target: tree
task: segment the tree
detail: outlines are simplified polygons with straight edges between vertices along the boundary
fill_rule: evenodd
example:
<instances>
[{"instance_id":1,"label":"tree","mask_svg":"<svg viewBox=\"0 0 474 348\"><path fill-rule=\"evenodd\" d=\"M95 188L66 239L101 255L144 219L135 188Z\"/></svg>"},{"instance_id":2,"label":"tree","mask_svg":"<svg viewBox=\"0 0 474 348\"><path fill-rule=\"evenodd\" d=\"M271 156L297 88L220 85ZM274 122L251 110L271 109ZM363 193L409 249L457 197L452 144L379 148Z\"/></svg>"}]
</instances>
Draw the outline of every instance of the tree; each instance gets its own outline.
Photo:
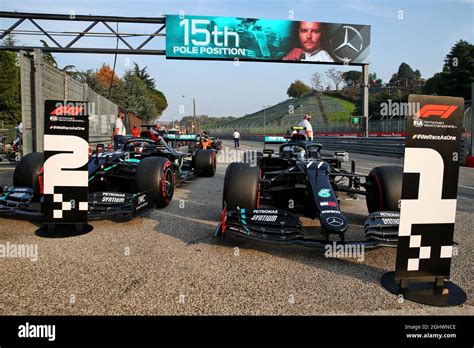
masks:
<instances>
[{"instance_id":1,"label":"tree","mask_svg":"<svg viewBox=\"0 0 474 348\"><path fill-rule=\"evenodd\" d=\"M60 69L57 62L55 58L52 54L51 52L46 52L42 51L42 57L43 61L52 66L67 73L67 74L73 76L71 77L76 77L79 73L76 71L72 71L76 69L75 65L67 65ZM49 46L46 41L42 40L40 40L43 46L43 47L48 48Z\"/></svg>"},{"instance_id":2,"label":"tree","mask_svg":"<svg viewBox=\"0 0 474 348\"><path fill-rule=\"evenodd\" d=\"M326 76L334 83L336 91L337 91L340 84L343 80L342 76L342 72L338 71L333 68L331 68L326 72Z\"/></svg>"},{"instance_id":3,"label":"tree","mask_svg":"<svg viewBox=\"0 0 474 348\"><path fill-rule=\"evenodd\" d=\"M134 63L133 74L141 79L141 80L145 82L145 83L149 89L154 89L155 87L155 79L151 78L150 74L146 71L147 67L140 69L139 65L135 62Z\"/></svg>"},{"instance_id":4,"label":"tree","mask_svg":"<svg viewBox=\"0 0 474 348\"><path fill-rule=\"evenodd\" d=\"M7 125L17 124L21 118L20 73L19 67L16 66L16 54L12 52L2 51L0 54L0 72L1 70L0 79L0 120L4 121Z\"/></svg>"},{"instance_id":5,"label":"tree","mask_svg":"<svg viewBox=\"0 0 474 348\"><path fill-rule=\"evenodd\" d=\"M44 52L43 50L42 55L42 59L48 64L56 68L58 67L57 61L56 60L52 54L51 52ZM49 47L48 43L44 40L40 40L41 44L42 42L43 47L47 48Z\"/></svg>"},{"instance_id":6,"label":"tree","mask_svg":"<svg viewBox=\"0 0 474 348\"><path fill-rule=\"evenodd\" d=\"M322 91L323 89L322 76L320 73L316 72L312 74L311 81L311 85L314 90L318 91Z\"/></svg>"},{"instance_id":7,"label":"tree","mask_svg":"<svg viewBox=\"0 0 474 348\"><path fill-rule=\"evenodd\" d=\"M372 86L377 86L382 85L382 79L377 78L377 74L374 72L369 74L369 84ZM419 73L421 78L421 74L418 69L415 71Z\"/></svg>"},{"instance_id":8,"label":"tree","mask_svg":"<svg viewBox=\"0 0 474 348\"><path fill-rule=\"evenodd\" d=\"M444 61L443 70L426 81L423 92L427 94L432 94L463 97L465 99L471 99L470 91L472 81L474 81L474 45L471 44L463 40L459 40L451 49Z\"/></svg>"},{"instance_id":9,"label":"tree","mask_svg":"<svg viewBox=\"0 0 474 348\"><path fill-rule=\"evenodd\" d=\"M96 75L101 86L101 87L105 89L110 87L111 84L117 83L120 79L118 75L114 72L112 70L108 65L104 63L100 69L96 72Z\"/></svg>"},{"instance_id":10,"label":"tree","mask_svg":"<svg viewBox=\"0 0 474 348\"><path fill-rule=\"evenodd\" d=\"M292 82L287 91L287 95L291 98L299 98L311 92L311 88L305 84L305 83L300 80L295 80L297 81Z\"/></svg>"},{"instance_id":11,"label":"tree","mask_svg":"<svg viewBox=\"0 0 474 348\"><path fill-rule=\"evenodd\" d=\"M168 103L166 97L161 91L154 89L150 91L150 97L154 104L156 109L157 115L157 116L161 116L164 110L168 107Z\"/></svg>"},{"instance_id":12,"label":"tree","mask_svg":"<svg viewBox=\"0 0 474 348\"><path fill-rule=\"evenodd\" d=\"M399 67L398 72L392 75L392 77L390 81L390 85L394 86L403 87L409 87L418 86L424 84L424 80L421 78L421 74L419 70L413 70L407 63L403 62Z\"/></svg>"},{"instance_id":13,"label":"tree","mask_svg":"<svg viewBox=\"0 0 474 348\"><path fill-rule=\"evenodd\" d=\"M362 73L359 71L354 70L350 70L341 74L341 76L347 87L359 87L359 86L362 82Z\"/></svg>"},{"instance_id":14,"label":"tree","mask_svg":"<svg viewBox=\"0 0 474 348\"><path fill-rule=\"evenodd\" d=\"M125 108L134 113L145 121L154 119L158 116L158 111L150 96L150 91L145 82L128 70L124 76L125 92L125 96L123 102Z\"/></svg>"},{"instance_id":15,"label":"tree","mask_svg":"<svg viewBox=\"0 0 474 348\"><path fill-rule=\"evenodd\" d=\"M96 92L111 100L118 105L122 106L124 97L125 97L124 82L116 73L112 71L108 65L103 64L101 68L95 73L97 80L98 86L98 90Z\"/></svg>"},{"instance_id":16,"label":"tree","mask_svg":"<svg viewBox=\"0 0 474 348\"><path fill-rule=\"evenodd\" d=\"M155 88L156 81L150 75L147 71L147 67L141 68L139 66L135 61L134 66L130 73L134 76L140 79L146 85L148 92L148 96L149 100L154 107L154 109L148 109L152 112L157 114L155 116L157 119L168 106L167 100L163 93Z\"/></svg>"},{"instance_id":17,"label":"tree","mask_svg":"<svg viewBox=\"0 0 474 348\"><path fill-rule=\"evenodd\" d=\"M4 46L11 47L16 45L18 41L14 36L13 34L7 34L3 40L3 42Z\"/></svg>"},{"instance_id":18,"label":"tree","mask_svg":"<svg viewBox=\"0 0 474 348\"><path fill-rule=\"evenodd\" d=\"M77 80L88 85L93 91L102 95L105 94L105 90L102 88L98 78L95 71L92 69L88 69L90 70L79 72L76 77Z\"/></svg>"}]
</instances>

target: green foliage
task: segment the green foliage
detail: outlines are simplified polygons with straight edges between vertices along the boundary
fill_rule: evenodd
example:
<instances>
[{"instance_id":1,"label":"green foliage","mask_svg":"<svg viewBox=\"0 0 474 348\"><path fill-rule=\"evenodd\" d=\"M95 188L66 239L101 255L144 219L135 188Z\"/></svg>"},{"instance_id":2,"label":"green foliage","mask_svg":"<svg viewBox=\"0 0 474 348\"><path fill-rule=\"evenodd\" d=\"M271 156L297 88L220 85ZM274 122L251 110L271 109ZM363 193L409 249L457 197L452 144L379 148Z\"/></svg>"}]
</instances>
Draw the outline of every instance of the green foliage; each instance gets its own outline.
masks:
<instances>
[{"instance_id":1,"label":"green foliage","mask_svg":"<svg viewBox=\"0 0 474 348\"><path fill-rule=\"evenodd\" d=\"M196 119L199 120L200 125L205 129L210 129L214 127L218 127L236 119L236 117L229 116L219 117L208 117L207 115L203 115L201 116L196 116ZM185 120L186 117L185 117L181 120Z\"/></svg>"},{"instance_id":2,"label":"green foliage","mask_svg":"<svg viewBox=\"0 0 474 348\"><path fill-rule=\"evenodd\" d=\"M421 79L421 74L419 70L413 70L407 63L403 62L399 67L398 72L392 75L390 82L391 86L395 86L410 87L423 85L425 80Z\"/></svg>"},{"instance_id":3,"label":"green foliage","mask_svg":"<svg viewBox=\"0 0 474 348\"><path fill-rule=\"evenodd\" d=\"M135 75L129 70L124 76L125 88L125 97L123 101L123 106L128 110L134 113L140 117L144 120L148 120L152 119L156 116L157 112L155 107L149 97L150 92L145 82Z\"/></svg>"},{"instance_id":4,"label":"green foliage","mask_svg":"<svg viewBox=\"0 0 474 348\"><path fill-rule=\"evenodd\" d=\"M341 75L347 87L359 87L359 86L362 82L362 73L359 71L354 70L350 70L350 71L345 72Z\"/></svg>"},{"instance_id":5,"label":"green foliage","mask_svg":"<svg viewBox=\"0 0 474 348\"><path fill-rule=\"evenodd\" d=\"M146 71L146 67L141 70L136 62L133 69L127 71L123 77L114 76L112 90L111 88L110 100L125 109L132 112L146 122L159 118L168 105L165 95L154 87L155 82ZM110 83L112 79L112 71L107 66L103 66L100 70L96 71L92 70L88 70L77 75L77 79L82 82L88 84L91 89L105 97L109 95Z\"/></svg>"},{"instance_id":6,"label":"green foliage","mask_svg":"<svg viewBox=\"0 0 474 348\"><path fill-rule=\"evenodd\" d=\"M16 59L16 53L5 51L1 51L0 55L0 120L7 124L17 124L21 119L21 99L20 95L21 91L20 82L20 74L19 67L17 67L15 63Z\"/></svg>"},{"instance_id":7,"label":"green foliage","mask_svg":"<svg viewBox=\"0 0 474 348\"><path fill-rule=\"evenodd\" d=\"M43 61L52 66L56 68L58 68L58 65L56 60L52 54L51 52L42 52L42 57ZM41 44L42 42L43 47L48 48L49 46L45 40L40 40Z\"/></svg>"},{"instance_id":8,"label":"green foliage","mask_svg":"<svg viewBox=\"0 0 474 348\"><path fill-rule=\"evenodd\" d=\"M150 90L156 89L155 88L155 79L151 78L150 74L147 71L148 66L141 69L140 69L139 65L135 62L134 63L133 74L141 79L147 86Z\"/></svg>"},{"instance_id":9,"label":"green foliage","mask_svg":"<svg viewBox=\"0 0 474 348\"><path fill-rule=\"evenodd\" d=\"M161 116L163 112L168 106L167 100L164 94L159 90L155 88L156 81L150 75L147 71L147 66L141 69L137 63L134 63L133 69L127 71L124 77L125 85L125 91L126 95L124 99L124 108L134 112L145 121L149 121L157 119Z\"/></svg>"},{"instance_id":10,"label":"green foliage","mask_svg":"<svg viewBox=\"0 0 474 348\"><path fill-rule=\"evenodd\" d=\"M152 89L151 91L150 89L150 97L155 106L157 114L156 116L161 116L164 110L168 107L168 103L166 98L164 94L160 91L156 89Z\"/></svg>"},{"instance_id":11,"label":"green foliage","mask_svg":"<svg viewBox=\"0 0 474 348\"><path fill-rule=\"evenodd\" d=\"M471 84L474 80L474 46L466 41L460 39L451 49L444 61L443 71L435 74L434 76L427 80L424 89L424 93L431 94L462 97L467 100L471 99Z\"/></svg>"},{"instance_id":12,"label":"green foliage","mask_svg":"<svg viewBox=\"0 0 474 348\"><path fill-rule=\"evenodd\" d=\"M288 96L291 98L299 98L304 96L312 91L310 87L300 80L295 80L297 81L292 82L287 91Z\"/></svg>"},{"instance_id":13,"label":"green foliage","mask_svg":"<svg viewBox=\"0 0 474 348\"><path fill-rule=\"evenodd\" d=\"M18 41L12 34L7 34L3 40L3 42L4 46L11 47L16 45Z\"/></svg>"}]
</instances>

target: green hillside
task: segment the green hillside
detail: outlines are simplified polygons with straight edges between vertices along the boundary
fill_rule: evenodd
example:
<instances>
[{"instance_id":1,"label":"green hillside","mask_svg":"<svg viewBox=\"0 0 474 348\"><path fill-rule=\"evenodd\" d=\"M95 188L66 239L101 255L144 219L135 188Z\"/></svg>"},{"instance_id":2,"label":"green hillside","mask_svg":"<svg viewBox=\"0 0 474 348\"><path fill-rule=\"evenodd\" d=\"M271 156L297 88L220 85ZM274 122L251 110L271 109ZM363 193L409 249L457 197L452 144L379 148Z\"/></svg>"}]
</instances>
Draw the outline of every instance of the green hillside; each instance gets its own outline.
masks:
<instances>
[{"instance_id":1,"label":"green hillside","mask_svg":"<svg viewBox=\"0 0 474 348\"><path fill-rule=\"evenodd\" d=\"M207 129L217 134L222 134L226 133L231 129L237 129L241 132L252 134L271 133L280 133L285 131L290 127L297 124L302 120L305 113L309 112L312 116L312 121L313 127L319 128L322 126L326 127L333 123L339 123L348 122L352 113L355 109L355 104L339 98L319 93L314 92L301 98L292 98L267 108L264 110L259 110L253 113L236 119L217 127L210 127Z\"/></svg>"}]
</instances>

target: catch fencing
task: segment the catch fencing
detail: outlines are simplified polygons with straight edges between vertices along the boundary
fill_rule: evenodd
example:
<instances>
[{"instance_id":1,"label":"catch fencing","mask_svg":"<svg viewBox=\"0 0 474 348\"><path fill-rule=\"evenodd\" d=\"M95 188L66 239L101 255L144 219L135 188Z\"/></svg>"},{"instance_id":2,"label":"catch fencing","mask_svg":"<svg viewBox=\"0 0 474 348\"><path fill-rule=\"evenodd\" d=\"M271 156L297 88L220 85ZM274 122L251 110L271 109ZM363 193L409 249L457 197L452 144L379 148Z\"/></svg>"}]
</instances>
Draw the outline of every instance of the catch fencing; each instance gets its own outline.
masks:
<instances>
[{"instance_id":1,"label":"catch fencing","mask_svg":"<svg viewBox=\"0 0 474 348\"><path fill-rule=\"evenodd\" d=\"M44 132L44 101L48 99L58 100L89 101L89 115L90 125L89 138L91 144L102 142L110 142L116 116L118 112L118 106L109 100L95 92L86 84L76 80L64 72L47 64L39 57L33 58L25 52L21 51L19 56L21 83L21 102L23 129L23 155L35 151L43 151L42 139Z\"/></svg>"}]
</instances>

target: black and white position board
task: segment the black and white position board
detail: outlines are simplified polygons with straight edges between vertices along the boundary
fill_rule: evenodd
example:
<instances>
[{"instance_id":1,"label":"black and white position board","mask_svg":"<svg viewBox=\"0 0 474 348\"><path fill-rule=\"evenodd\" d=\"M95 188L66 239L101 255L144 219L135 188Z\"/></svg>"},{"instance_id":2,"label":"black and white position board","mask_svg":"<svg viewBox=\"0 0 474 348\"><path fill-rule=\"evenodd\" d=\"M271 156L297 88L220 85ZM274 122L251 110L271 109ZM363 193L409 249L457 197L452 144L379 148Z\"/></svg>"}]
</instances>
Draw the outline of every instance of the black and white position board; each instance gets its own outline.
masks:
<instances>
[{"instance_id":1,"label":"black and white position board","mask_svg":"<svg viewBox=\"0 0 474 348\"><path fill-rule=\"evenodd\" d=\"M69 101L45 100L44 154L45 159L43 176L44 190L44 203L43 208L46 224L83 224L87 223L88 203L88 140L89 134L88 103L83 101Z\"/></svg>"},{"instance_id":2,"label":"black and white position board","mask_svg":"<svg viewBox=\"0 0 474 348\"><path fill-rule=\"evenodd\" d=\"M462 122L464 102L462 98L415 95L409 95L409 105L416 105L417 112L407 117L404 166L399 234L395 276L395 280L434 277L449 277L451 260L453 252L453 238L456 210L460 150L462 131Z\"/></svg>"},{"instance_id":3,"label":"black and white position board","mask_svg":"<svg viewBox=\"0 0 474 348\"><path fill-rule=\"evenodd\" d=\"M396 264L395 272L390 272L383 275L381 281L382 285L391 292L412 301L435 306L453 306L463 304L467 298L466 293L457 285L449 281L451 261L453 254L453 239L455 222L464 101L463 98L416 95L410 95L408 101L412 111L407 118L405 152L401 198L401 205Z\"/></svg>"}]
</instances>

